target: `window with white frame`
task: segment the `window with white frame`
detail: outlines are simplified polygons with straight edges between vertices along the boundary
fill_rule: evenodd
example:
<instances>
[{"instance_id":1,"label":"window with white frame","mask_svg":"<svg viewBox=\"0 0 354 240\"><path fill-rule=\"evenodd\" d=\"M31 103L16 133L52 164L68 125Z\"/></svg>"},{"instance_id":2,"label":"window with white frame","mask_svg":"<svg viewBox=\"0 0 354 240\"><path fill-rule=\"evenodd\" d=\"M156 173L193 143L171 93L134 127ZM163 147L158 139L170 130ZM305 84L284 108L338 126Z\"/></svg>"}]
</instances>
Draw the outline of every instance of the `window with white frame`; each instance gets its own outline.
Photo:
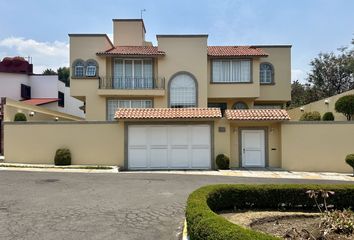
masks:
<instances>
[{"instance_id":1,"label":"window with white frame","mask_svg":"<svg viewBox=\"0 0 354 240\"><path fill-rule=\"evenodd\" d=\"M274 82L274 71L273 66L269 63L261 63L260 66L260 83L265 84L269 84Z\"/></svg>"},{"instance_id":2,"label":"window with white frame","mask_svg":"<svg viewBox=\"0 0 354 240\"><path fill-rule=\"evenodd\" d=\"M89 61L87 64L86 69L86 76L89 77L94 77L96 76L96 72L97 68L96 63L94 62Z\"/></svg>"},{"instance_id":3,"label":"window with white frame","mask_svg":"<svg viewBox=\"0 0 354 240\"><path fill-rule=\"evenodd\" d=\"M115 58L114 61L113 73L114 77L113 80L113 84L114 88L130 89L149 88L153 88L153 63L152 59L123 59Z\"/></svg>"},{"instance_id":4,"label":"window with white frame","mask_svg":"<svg viewBox=\"0 0 354 240\"><path fill-rule=\"evenodd\" d=\"M192 107L196 107L197 105L197 88L195 80L188 74L182 73L176 76L171 80L169 88L170 100L170 107L175 108Z\"/></svg>"},{"instance_id":5,"label":"window with white frame","mask_svg":"<svg viewBox=\"0 0 354 240\"><path fill-rule=\"evenodd\" d=\"M83 77L84 75L84 62L79 60L80 61L76 61L74 65L74 76L77 77Z\"/></svg>"},{"instance_id":6,"label":"window with white frame","mask_svg":"<svg viewBox=\"0 0 354 240\"><path fill-rule=\"evenodd\" d=\"M247 59L214 59L216 60L212 60L212 82L217 83L246 83L251 82L251 60Z\"/></svg>"},{"instance_id":7,"label":"window with white frame","mask_svg":"<svg viewBox=\"0 0 354 240\"><path fill-rule=\"evenodd\" d=\"M152 106L152 100L130 100L114 99L110 99L108 100L107 101L107 120L111 121L114 120L114 116L117 109L120 108L151 108Z\"/></svg>"}]
</instances>

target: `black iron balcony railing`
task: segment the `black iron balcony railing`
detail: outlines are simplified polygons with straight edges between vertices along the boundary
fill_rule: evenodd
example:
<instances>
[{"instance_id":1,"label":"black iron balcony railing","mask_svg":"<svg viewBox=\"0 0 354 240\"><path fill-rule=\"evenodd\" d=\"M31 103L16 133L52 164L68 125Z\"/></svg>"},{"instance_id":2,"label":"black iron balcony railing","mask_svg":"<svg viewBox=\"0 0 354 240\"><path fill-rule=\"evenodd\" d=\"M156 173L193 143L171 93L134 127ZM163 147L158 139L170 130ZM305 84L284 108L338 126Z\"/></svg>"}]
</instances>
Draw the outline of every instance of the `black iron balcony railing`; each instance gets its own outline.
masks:
<instances>
[{"instance_id":1,"label":"black iron balcony railing","mask_svg":"<svg viewBox=\"0 0 354 240\"><path fill-rule=\"evenodd\" d=\"M99 82L99 88L102 89L125 89L129 90L136 89L164 89L165 87L165 80L164 78L142 77L100 77Z\"/></svg>"}]
</instances>

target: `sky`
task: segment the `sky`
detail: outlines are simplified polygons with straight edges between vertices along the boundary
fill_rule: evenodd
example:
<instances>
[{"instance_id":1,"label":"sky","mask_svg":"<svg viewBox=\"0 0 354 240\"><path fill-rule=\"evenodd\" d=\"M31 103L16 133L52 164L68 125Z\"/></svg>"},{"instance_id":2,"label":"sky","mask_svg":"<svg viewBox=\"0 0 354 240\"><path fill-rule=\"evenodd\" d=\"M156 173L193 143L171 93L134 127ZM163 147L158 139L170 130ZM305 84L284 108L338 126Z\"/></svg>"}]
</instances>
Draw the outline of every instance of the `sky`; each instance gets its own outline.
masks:
<instances>
[{"instance_id":1,"label":"sky","mask_svg":"<svg viewBox=\"0 0 354 240\"><path fill-rule=\"evenodd\" d=\"M0 0L0 59L6 56L31 56L35 72L40 73L47 68L56 69L63 66L69 66L69 33L103 33L112 34L112 19L119 18L140 18L140 9L147 9L143 13L143 17L147 31L146 39L156 44L156 34L209 34L208 45L292 44L292 80L306 81L307 73L311 69L309 62L321 52L337 51L339 47L348 46L354 37L354 0L245 0L180 0L176 1L168 0L67 0Z\"/></svg>"}]
</instances>

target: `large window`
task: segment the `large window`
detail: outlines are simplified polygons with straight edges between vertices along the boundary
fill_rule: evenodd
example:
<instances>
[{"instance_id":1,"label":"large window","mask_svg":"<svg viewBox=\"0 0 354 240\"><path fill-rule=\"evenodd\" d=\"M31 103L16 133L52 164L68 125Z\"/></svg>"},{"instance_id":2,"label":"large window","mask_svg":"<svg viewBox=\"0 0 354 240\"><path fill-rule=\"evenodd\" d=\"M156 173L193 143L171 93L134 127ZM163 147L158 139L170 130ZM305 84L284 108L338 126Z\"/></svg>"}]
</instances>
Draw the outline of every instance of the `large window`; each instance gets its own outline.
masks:
<instances>
[{"instance_id":1,"label":"large window","mask_svg":"<svg viewBox=\"0 0 354 240\"><path fill-rule=\"evenodd\" d=\"M188 74L184 73L182 73L177 75L171 79L169 88L170 100L170 107L175 108L192 107L196 107L197 105L197 93L196 95L197 89L196 82L193 78L193 77Z\"/></svg>"},{"instance_id":2,"label":"large window","mask_svg":"<svg viewBox=\"0 0 354 240\"><path fill-rule=\"evenodd\" d=\"M114 66L113 70L114 72L113 87L121 89L130 89L149 88L153 88L153 66L152 59L124 59L114 58Z\"/></svg>"},{"instance_id":3,"label":"large window","mask_svg":"<svg viewBox=\"0 0 354 240\"><path fill-rule=\"evenodd\" d=\"M261 63L260 66L260 83L265 84L270 84L274 82L274 71L273 66L269 63Z\"/></svg>"},{"instance_id":4,"label":"large window","mask_svg":"<svg viewBox=\"0 0 354 240\"><path fill-rule=\"evenodd\" d=\"M245 59L223 59L221 60L213 60L212 63L212 82L217 83L244 83L251 82L251 60Z\"/></svg>"},{"instance_id":5,"label":"large window","mask_svg":"<svg viewBox=\"0 0 354 240\"><path fill-rule=\"evenodd\" d=\"M114 120L114 116L117 109L120 108L151 108L152 106L152 100L130 100L114 99L110 99L108 100L107 101L107 120L111 121Z\"/></svg>"}]
</instances>

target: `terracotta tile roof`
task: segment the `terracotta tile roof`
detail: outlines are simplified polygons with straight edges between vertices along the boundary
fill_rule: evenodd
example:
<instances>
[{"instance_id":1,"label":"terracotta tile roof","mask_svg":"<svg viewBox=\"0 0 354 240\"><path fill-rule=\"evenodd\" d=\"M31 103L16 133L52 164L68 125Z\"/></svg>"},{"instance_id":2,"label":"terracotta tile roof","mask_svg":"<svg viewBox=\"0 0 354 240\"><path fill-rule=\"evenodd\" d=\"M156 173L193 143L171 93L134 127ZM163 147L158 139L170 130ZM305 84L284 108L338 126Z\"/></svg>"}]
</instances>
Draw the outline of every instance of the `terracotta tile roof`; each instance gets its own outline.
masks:
<instances>
[{"instance_id":1,"label":"terracotta tile roof","mask_svg":"<svg viewBox=\"0 0 354 240\"><path fill-rule=\"evenodd\" d=\"M152 56L165 55L165 52L161 51L159 51L157 47L153 46L117 46L103 52L98 52L97 55L135 55Z\"/></svg>"},{"instance_id":2,"label":"terracotta tile roof","mask_svg":"<svg viewBox=\"0 0 354 240\"><path fill-rule=\"evenodd\" d=\"M221 112L219 108L118 108L115 114L115 119L179 119L200 118L222 118Z\"/></svg>"},{"instance_id":3,"label":"terracotta tile roof","mask_svg":"<svg viewBox=\"0 0 354 240\"><path fill-rule=\"evenodd\" d=\"M228 120L257 120L255 121L262 120L290 120L290 118L286 110L278 109L244 109L242 110L225 110L225 115Z\"/></svg>"},{"instance_id":4,"label":"terracotta tile roof","mask_svg":"<svg viewBox=\"0 0 354 240\"><path fill-rule=\"evenodd\" d=\"M56 98L33 98L31 99L30 99L22 101L24 103L37 106L40 105L46 104L54 102L56 102L60 99Z\"/></svg>"},{"instance_id":5,"label":"terracotta tile roof","mask_svg":"<svg viewBox=\"0 0 354 240\"><path fill-rule=\"evenodd\" d=\"M208 46L208 56L217 57L225 57L246 56L257 56L261 57L264 56L268 56L268 55L263 49L250 46Z\"/></svg>"}]
</instances>

